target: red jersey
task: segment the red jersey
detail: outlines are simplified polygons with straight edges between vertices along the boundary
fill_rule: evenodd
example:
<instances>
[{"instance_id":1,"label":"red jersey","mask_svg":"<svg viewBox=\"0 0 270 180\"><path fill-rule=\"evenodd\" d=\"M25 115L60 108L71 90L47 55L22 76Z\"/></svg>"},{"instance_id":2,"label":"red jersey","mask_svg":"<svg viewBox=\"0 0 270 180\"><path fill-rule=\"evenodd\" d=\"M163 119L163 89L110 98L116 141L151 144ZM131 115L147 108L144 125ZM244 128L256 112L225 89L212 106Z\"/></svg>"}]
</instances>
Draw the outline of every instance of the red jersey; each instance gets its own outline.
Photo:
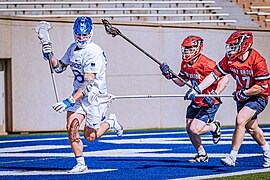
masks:
<instances>
[{"instance_id":1,"label":"red jersey","mask_svg":"<svg viewBox=\"0 0 270 180\"><path fill-rule=\"evenodd\" d=\"M212 72L216 65L216 62L201 54L198 58L196 62L190 66L188 62L182 61L180 70L179 75L182 78L186 80L195 81L199 84L203 81L202 80ZM216 89L218 83L216 82L204 90L203 91L202 93L205 94L209 94L214 90ZM199 98L195 98L195 103L196 103L200 106L209 106L208 104L203 102L203 98L201 97L197 97ZM214 104L219 104L219 103L214 97Z\"/></svg>"},{"instance_id":2,"label":"red jersey","mask_svg":"<svg viewBox=\"0 0 270 180\"><path fill-rule=\"evenodd\" d=\"M269 81L270 77L267 66L266 61L256 50L252 49L251 49L250 53L247 59L243 62L240 61L236 59L235 60L231 60L226 56L219 62L214 70L214 73L219 76L223 76L227 74L231 74L231 75L236 81L236 91L238 91L242 89L248 89L252 87L253 85L257 85L261 86L266 90L264 90L259 94L256 96L261 96L265 98L266 99L268 99L269 91Z\"/></svg>"}]
</instances>

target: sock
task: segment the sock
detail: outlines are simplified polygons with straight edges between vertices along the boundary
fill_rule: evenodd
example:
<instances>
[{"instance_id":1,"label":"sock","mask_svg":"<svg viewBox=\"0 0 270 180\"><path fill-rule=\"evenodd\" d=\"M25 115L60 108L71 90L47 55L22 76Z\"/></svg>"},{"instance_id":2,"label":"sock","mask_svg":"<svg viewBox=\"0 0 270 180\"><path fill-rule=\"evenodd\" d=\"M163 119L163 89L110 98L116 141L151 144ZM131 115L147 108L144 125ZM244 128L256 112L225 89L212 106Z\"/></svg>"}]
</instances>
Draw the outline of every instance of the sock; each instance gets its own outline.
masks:
<instances>
[{"instance_id":1,"label":"sock","mask_svg":"<svg viewBox=\"0 0 270 180\"><path fill-rule=\"evenodd\" d=\"M238 151L232 150L231 150L230 154L233 158L234 162L235 161L237 157Z\"/></svg>"},{"instance_id":2,"label":"sock","mask_svg":"<svg viewBox=\"0 0 270 180\"><path fill-rule=\"evenodd\" d=\"M114 121L110 119L106 119L105 122L107 122L109 126L109 129L112 129L114 126Z\"/></svg>"},{"instance_id":3,"label":"sock","mask_svg":"<svg viewBox=\"0 0 270 180\"><path fill-rule=\"evenodd\" d=\"M198 151L198 154L201 155L206 155L205 149L203 147L203 149Z\"/></svg>"},{"instance_id":4,"label":"sock","mask_svg":"<svg viewBox=\"0 0 270 180\"><path fill-rule=\"evenodd\" d=\"M76 156L77 165L78 164L80 164L85 165L85 161L83 156Z\"/></svg>"},{"instance_id":5,"label":"sock","mask_svg":"<svg viewBox=\"0 0 270 180\"><path fill-rule=\"evenodd\" d=\"M212 132L216 131L217 127L214 123L210 123L211 128L211 132Z\"/></svg>"},{"instance_id":6,"label":"sock","mask_svg":"<svg viewBox=\"0 0 270 180\"><path fill-rule=\"evenodd\" d=\"M109 130L110 129L116 128L116 129L120 127L114 127L118 125L119 124L115 123L116 118L115 114L110 114L110 116L104 121L108 123L109 126Z\"/></svg>"},{"instance_id":7,"label":"sock","mask_svg":"<svg viewBox=\"0 0 270 180\"><path fill-rule=\"evenodd\" d=\"M267 142L265 145L261 146L261 147L263 151L263 152L270 151L270 146Z\"/></svg>"}]
</instances>

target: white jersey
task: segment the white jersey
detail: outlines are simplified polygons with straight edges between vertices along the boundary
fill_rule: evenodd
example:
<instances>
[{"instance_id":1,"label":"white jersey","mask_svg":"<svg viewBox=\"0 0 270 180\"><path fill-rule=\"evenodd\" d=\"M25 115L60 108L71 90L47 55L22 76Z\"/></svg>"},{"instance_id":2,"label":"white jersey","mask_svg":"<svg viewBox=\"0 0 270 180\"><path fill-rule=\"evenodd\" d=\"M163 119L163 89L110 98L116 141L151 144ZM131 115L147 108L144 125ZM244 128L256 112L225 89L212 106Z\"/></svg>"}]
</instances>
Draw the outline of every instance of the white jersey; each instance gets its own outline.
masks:
<instances>
[{"instance_id":1,"label":"white jersey","mask_svg":"<svg viewBox=\"0 0 270 180\"><path fill-rule=\"evenodd\" d=\"M81 49L76 49L76 43L72 43L69 47L64 55L61 60L64 64L69 65L74 75L74 81L73 83L74 91L77 91L78 89L84 81L84 74L87 73L95 73L96 75L93 86L97 88L101 93L106 93L107 91L105 75L106 68L107 62L106 57L103 51L98 45L93 42L90 42L85 48Z\"/></svg>"}]
</instances>

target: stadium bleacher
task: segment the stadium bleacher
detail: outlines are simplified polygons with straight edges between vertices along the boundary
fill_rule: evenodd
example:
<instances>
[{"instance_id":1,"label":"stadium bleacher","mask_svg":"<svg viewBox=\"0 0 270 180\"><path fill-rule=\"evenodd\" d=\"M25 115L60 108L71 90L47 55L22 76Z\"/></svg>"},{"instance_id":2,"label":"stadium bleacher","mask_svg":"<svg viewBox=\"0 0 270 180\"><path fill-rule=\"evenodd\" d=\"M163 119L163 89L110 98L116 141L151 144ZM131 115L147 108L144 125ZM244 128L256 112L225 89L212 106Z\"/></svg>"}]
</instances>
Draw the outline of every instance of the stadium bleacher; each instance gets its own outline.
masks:
<instances>
[{"instance_id":1,"label":"stadium bleacher","mask_svg":"<svg viewBox=\"0 0 270 180\"><path fill-rule=\"evenodd\" d=\"M270 26L270 0L246 0L248 1L242 0L234 0L235 2L239 4L239 6L243 8L245 12L245 14L251 16L253 21L258 22L256 23L260 24L260 27L266 27L266 28Z\"/></svg>"},{"instance_id":2,"label":"stadium bleacher","mask_svg":"<svg viewBox=\"0 0 270 180\"><path fill-rule=\"evenodd\" d=\"M42 18L73 18L80 15L88 15L95 19L110 18L109 20L135 22L148 22L165 24L167 23L180 24L184 23L199 24L221 24L233 26L237 22L229 13L225 12L221 6L217 5L216 1L200 1L196 0L184 1L135 1L129 0L131 1L82 1L78 2L48 1L17 1L19 2L12 1L0 2L0 15L9 16L31 17Z\"/></svg>"}]
</instances>

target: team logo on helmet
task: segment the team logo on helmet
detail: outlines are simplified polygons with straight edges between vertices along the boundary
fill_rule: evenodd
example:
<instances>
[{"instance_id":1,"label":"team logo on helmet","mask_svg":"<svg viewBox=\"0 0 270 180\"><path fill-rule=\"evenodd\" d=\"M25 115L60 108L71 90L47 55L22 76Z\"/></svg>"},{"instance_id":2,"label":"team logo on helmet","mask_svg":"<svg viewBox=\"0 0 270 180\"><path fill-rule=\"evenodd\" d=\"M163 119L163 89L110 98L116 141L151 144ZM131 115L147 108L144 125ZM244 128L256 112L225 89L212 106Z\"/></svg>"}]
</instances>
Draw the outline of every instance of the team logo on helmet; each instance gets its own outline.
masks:
<instances>
[{"instance_id":1,"label":"team logo on helmet","mask_svg":"<svg viewBox=\"0 0 270 180\"><path fill-rule=\"evenodd\" d=\"M203 48L203 39L201 37L197 36L195 36L191 35L184 39L181 45L182 59L187 62L188 62L194 59L200 55Z\"/></svg>"},{"instance_id":2,"label":"team logo on helmet","mask_svg":"<svg viewBox=\"0 0 270 180\"><path fill-rule=\"evenodd\" d=\"M233 60L242 55L250 49L253 43L253 36L251 32L245 31L239 31L232 33L228 39L227 39L225 47L226 51L226 55L227 55L229 59Z\"/></svg>"},{"instance_id":3,"label":"team logo on helmet","mask_svg":"<svg viewBox=\"0 0 270 180\"><path fill-rule=\"evenodd\" d=\"M91 42L92 37L93 33L93 26L91 18L87 17L78 17L75 21L73 28L74 34L74 39L76 43L79 48L84 48L87 44Z\"/></svg>"}]
</instances>

